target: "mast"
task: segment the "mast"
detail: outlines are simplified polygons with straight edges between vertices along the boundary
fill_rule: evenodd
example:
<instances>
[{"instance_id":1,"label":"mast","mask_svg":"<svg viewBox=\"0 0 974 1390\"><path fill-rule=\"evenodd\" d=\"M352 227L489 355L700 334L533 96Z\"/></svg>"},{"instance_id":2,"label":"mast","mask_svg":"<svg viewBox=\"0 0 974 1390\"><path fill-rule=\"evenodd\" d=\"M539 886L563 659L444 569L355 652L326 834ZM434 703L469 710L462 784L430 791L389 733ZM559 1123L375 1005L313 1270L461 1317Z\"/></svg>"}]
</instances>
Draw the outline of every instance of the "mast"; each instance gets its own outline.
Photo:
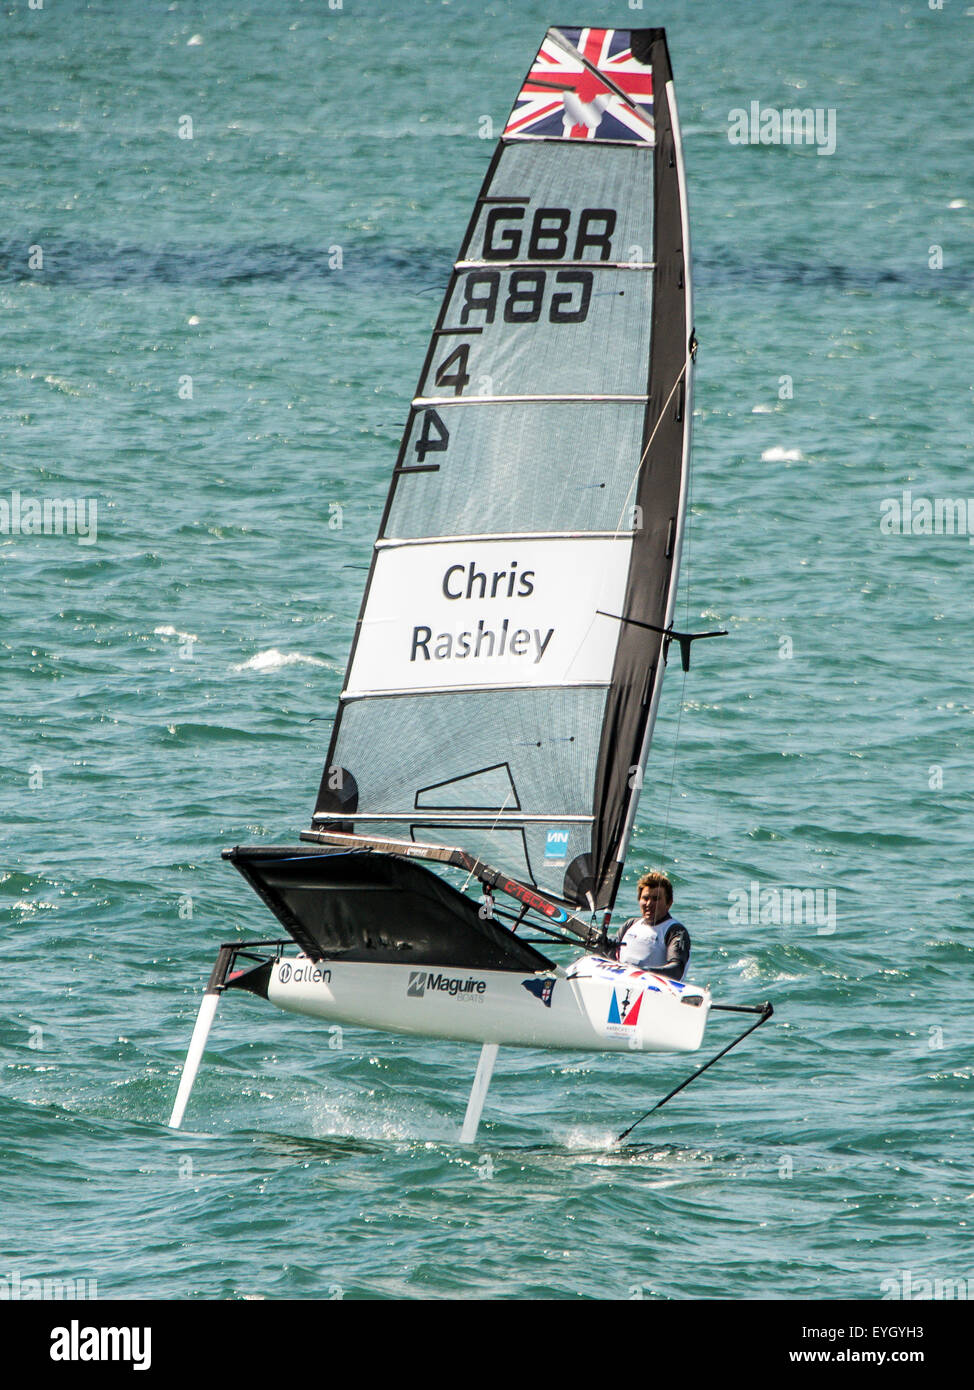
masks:
<instances>
[{"instance_id":1,"label":"mast","mask_svg":"<svg viewBox=\"0 0 974 1390\"><path fill-rule=\"evenodd\" d=\"M657 411L658 396L647 407L644 455L648 458L660 433L659 450L671 461L680 450L679 495L676 507L664 614L657 626L670 629L674 620L689 485L692 424L692 391L696 344L693 331L692 277L688 206L681 131L665 31L653 31L651 62L665 97L656 107L656 243L654 249L656 292L654 296L654 335L649 382L656 377L664 384L672 375L676 392L671 419L666 420L669 396ZM629 792L622 828L613 857L610 889L604 905L613 906L632 834L660 700L666 656L662 642L663 661L653 666L651 692L638 759L628 780ZM682 335L676 334L672 352L659 338L673 325L682 327ZM679 239L672 239L674 197L679 211ZM661 244L661 236L671 235L670 244ZM679 343L685 348L680 361Z\"/></svg>"}]
</instances>

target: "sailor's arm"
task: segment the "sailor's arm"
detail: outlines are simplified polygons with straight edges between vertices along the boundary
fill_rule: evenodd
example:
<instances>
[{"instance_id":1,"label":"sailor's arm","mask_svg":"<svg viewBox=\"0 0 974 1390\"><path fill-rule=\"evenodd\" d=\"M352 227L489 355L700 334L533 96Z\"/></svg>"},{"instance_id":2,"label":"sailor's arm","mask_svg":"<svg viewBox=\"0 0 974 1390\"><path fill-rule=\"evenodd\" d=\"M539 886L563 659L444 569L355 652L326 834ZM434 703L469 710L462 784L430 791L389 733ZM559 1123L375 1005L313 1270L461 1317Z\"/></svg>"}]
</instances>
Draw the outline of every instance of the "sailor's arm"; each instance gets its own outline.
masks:
<instances>
[{"instance_id":1,"label":"sailor's arm","mask_svg":"<svg viewBox=\"0 0 974 1390\"><path fill-rule=\"evenodd\" d=\"M619 927L615 935L607 939L605 954L610 959L618 960L625 935L628 930L638 919L634 918L629 918Z\"/></svg>"},{"instance_id":2,"label":"sailor's arm","mask_svg":"<svg viewBox=\"0 0 974 1390\"><path fill-rule=\"evenodd\" d=\"M682 979L688 962L690 951L690 939L687 930L682 925L676 924L668 930L665 938L667 957L665 965L652 968L653 973L678 980Z\"/></svg>"}]
</instances>

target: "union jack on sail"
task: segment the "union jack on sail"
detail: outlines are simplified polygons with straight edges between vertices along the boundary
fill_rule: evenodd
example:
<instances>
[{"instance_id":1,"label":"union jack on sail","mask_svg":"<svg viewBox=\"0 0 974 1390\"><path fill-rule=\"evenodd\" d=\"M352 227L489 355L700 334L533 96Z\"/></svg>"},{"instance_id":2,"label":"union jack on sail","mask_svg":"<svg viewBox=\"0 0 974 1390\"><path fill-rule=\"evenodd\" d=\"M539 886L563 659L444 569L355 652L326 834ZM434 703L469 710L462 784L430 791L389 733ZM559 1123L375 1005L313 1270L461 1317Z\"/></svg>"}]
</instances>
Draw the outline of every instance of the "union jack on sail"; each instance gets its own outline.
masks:
<instances>
[{"instance_id":1,"label":"union jack on sail","mask_svg":"<svg viewBox=\"0 0 974 1390\"><path fill-rule=\"evenodd\" d=\"M549 31L523 84L504 131L504 137L548 137L616 141L654 141L652 68L634 59L628 30L572 28Z\"/></svg>"}]
</instances>

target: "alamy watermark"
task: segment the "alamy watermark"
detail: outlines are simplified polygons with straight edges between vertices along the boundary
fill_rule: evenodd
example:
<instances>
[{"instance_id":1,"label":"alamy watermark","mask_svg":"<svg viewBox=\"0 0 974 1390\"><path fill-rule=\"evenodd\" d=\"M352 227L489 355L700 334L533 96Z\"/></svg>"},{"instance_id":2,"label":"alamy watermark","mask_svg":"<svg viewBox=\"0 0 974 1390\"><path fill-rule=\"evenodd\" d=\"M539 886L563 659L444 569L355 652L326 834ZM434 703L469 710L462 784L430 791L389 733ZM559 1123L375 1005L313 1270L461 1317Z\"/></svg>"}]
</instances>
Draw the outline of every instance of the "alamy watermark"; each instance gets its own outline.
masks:
<instances>
[{"instance_id":1,"label":"alamy watermark","mask_svg":"<svg viewBox=\"0 0 974 1390\"><path fill-rule=\"evenodd\" d=\"M915 496L910 489L904 489L899 497L884 498L880 504L880 530L883 535L966 535L970 544L974 544L974 499L919 496Z\"/></svg>"},{"instance_id":2,"label":"alamy watermark","mask_svg":"<svg viewBox=\"0 0 974 1390\"><path fill-rule=\"evenodd\" d=\"M80 545L94 545L97 540L97 498L39 498L22 495L19 490L13 490L8 497L0 496L0 535L76 535Z\"/></svg>"},{"instance_id":3,"label":"alamy watermark","mask_svg":"<svg viewBox=\"0 0 974 1390\"><path fill-rule=\"evenodd\" d=\"M728 920L732 925L793 925L814 926L818 935L834 934L836 927L836 890L832 888L811 888L764 886L758 881L751 881L747 887L732 889L728 894L729 903Z\"/></svg>"},{"instance_id":4,"label":"alamy watermark","mask_svg":"<svg viewBox=\"0 0 974 1390\"><path fill-rule=\"evenodd\" d=\"M970 1300L974 1294L974 1277L955 1276L949 1277L933 1277L915 1276L911 1270L903 1269L898 1274L883 1279L880 1284L882 1300Z\"/></svg>"},{"instance_id":5,"label":"alamy watermark","mask_svg":"<svg viewBox=\"0 0 974 1390\"><path fill-rule=\"evenodd\" d=\"M39 1301L97 1299L97 1281L93 1278L67 1278L47 1275L37 1276L23 1275L20 1270L12 1270L0 1279L0 1301Z\"/></svg>"},{"instance_id":6,"label":"alamy watermark","mask_svg":"<svg viewBox=\"0 0 974 1390\"><path fill-rule=\"evenodd\" d=\"M68 1325L55 1327L51 1331L50 1360L55 1361L87 1362L96 1361L131 1362L133 1371L149 1370L151 1366L151 1338L152 1330L150 1326L82 1326L79 1319L72 1319Z\"/></svg>"},{"instance_id":7,"label":"alamy watermark","mask_svg":"<svg viewBox=\"0 0 974 1390\"><path fill-rule=\"evenodd\" d=\"M728 113L728 139L731 144L773 145L807 144L816 146L817 155L833 155L836 148L836 108L762 108L759 101L751 100L748 109L736 108Z\"/></svg>"}]
</instances>

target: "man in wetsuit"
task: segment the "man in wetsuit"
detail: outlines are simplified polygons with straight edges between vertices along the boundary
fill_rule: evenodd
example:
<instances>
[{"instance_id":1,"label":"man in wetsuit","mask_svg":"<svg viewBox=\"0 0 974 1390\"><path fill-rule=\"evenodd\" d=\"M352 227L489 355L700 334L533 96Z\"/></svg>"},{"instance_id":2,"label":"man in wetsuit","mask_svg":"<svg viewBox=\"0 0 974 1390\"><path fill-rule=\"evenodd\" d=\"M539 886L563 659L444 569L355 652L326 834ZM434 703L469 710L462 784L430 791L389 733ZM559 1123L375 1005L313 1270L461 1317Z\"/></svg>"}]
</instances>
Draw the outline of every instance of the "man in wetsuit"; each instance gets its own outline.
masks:
<instances>
[{"instance_id":1,"label":"man in wetsuit","mask_svg":"<svg viewBox=\"0 0 974 1390\"><path fill-rule=\"evenodd\" d=\"M616 954L620 964L632 966L681 981L688 964L691 944L687 929L670 914L674 893L670 881L660 872L648 872L638 880L638 899L642 916L625 921L616 938Z\"/></svg>"}]
</instances>

